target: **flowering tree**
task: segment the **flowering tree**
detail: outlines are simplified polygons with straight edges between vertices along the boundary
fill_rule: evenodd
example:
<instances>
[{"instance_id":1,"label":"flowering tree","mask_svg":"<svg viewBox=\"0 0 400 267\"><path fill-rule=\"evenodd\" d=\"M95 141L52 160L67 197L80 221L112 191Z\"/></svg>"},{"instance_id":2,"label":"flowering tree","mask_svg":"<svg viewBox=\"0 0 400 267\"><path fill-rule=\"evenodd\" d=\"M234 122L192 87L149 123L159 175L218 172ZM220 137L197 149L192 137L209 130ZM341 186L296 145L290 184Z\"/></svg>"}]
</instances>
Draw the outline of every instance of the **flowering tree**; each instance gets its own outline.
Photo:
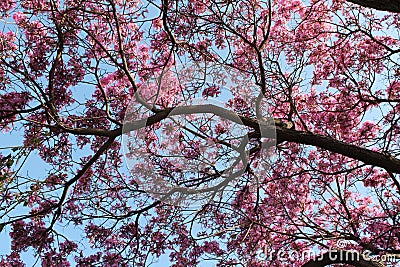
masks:
<instances>
[{"instance_id":1,"label":"flowering tree","mask_svg":"<svg viewBox=\"0 0 400 267\"><path fill-rule=\"evenodd\" d=\"M21 255L29 249L44 266L149 266L161 256L167 255L172 266L196 266L207 261L219 266L321 266L332 263L326 261L307 263L308 258L287 256L312 250L353 249L380 257L400 252L400 123L400 66L398 62L400 39L399 1L312 0L274 1L269 0L203 1L55 0L2 0L1 6L0 54L0 128L22 137L20 146L4 147L0 152L1 232L8 231L11 239L11 252L1 258L1 266L25 266ZM202 185L219 190L199 206L177 205L164 200L174 192L142 188L143 182L155 177L179 183L179 189L192 190ZM20 172L23 165L29 165L30 155L38 155L49 166L42 177L31 177ZM212 84L200 77L183 82L194 65L206 70L211 65L227 71L214 73ZM122 135L127 135L127 161L135 159L126 170L121 151ZM233 127L239 127L246 140L233 136ZM174 76L177 65L186 76ZM215 97L222 105L209 103ZM204 146L211 143L212 152ZM231 181L229 190L225 180Z\"/></svg>"}]
</instances>

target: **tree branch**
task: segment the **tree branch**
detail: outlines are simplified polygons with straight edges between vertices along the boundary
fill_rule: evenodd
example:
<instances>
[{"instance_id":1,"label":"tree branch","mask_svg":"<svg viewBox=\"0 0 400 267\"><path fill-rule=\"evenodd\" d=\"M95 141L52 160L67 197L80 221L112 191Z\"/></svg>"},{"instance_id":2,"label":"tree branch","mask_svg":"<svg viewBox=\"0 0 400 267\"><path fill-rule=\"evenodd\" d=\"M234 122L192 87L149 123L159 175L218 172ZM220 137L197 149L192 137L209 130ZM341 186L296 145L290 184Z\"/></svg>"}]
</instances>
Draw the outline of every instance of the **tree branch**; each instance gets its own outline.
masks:
<instances>
[{"instance_id":1,"label":"tree branch","mask_svg":"<svg viewBox=\"0 0 400 267\"><path fill-rule=\"evenodd\" d=\"M394 173L400 173L400 161L392 156L381 153L364 148L337 140L331 137L324 136L308 132L299 131L292 129L287 129L276 125L276 132L277 144L285 141L290 142L318 147L326 150L346 156L353 159L361 161L369 165L380 167ZM255 119L238 115L234 112L230 111L218 106L208 104L207 105L184 106L173 108L165 109L148 118L132 122L126 123L121 133L124 133L145 127L161 121L169 116L188 114L193 114L210 113L240 124L253 128L257 132L253 137L261 137L260 130L260 123Z\"/></svg>"},{"instance_id":2,"label":"tree branch","mask_svg":"<svg viewBox=\"0 0 400 267\"><path fill-rule=\"evenodd\" d=\"M285 141L314 146L352 158L363 162L367 164L383 168L394 173L400 173L400 161L392 156L381 153L357 146L340 141L330 137L320 135L307 132L303 132L290 129L281 128L277 127L277 142L279 143Z\"/></svg>"},{"instance_id":3,"label":"tree branch","mask_svg":"<svg viewBox=\"0 0 400 267\"><path fill-rule=\"evenodd\" d=\"M400 13L400 0L347 0L347 1L361 6L375 9L383 11L387 11L391 12Z\"/></svg>"}]
</instances>

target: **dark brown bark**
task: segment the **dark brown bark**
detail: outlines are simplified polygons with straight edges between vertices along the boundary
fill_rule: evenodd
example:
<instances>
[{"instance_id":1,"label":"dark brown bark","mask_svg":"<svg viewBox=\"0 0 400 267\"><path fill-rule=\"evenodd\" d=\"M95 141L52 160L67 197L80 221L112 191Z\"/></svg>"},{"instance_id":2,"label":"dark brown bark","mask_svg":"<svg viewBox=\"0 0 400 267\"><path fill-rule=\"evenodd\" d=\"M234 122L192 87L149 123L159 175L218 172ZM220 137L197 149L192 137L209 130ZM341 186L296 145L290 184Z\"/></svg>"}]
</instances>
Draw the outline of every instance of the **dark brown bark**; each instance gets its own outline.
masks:
<instances>
[{"instance_id":1,"label":"dark brown bark","mask_svg":"<svg viewBox=\"0 0 400 267\"><path fill-rule=\"evenodd\" d=\"M277 142L279 143L285 141L314 146L352 158L363 162L369 165L376 166L383 168L390 172L396 173L400 173L400 161L392 156L388 155L347 143L337 140L333 138L312 133L293 130L277 127L276 134L277 132Z\"/></svg>"},{"instance_id":2,"label":"dark brown bark","mask_svg":"<svg viewBox=\"0 0 400 267\"><path fill-rule=\"evenodd\" d=\"M393 12L400 13L400 0L346 0L349 2L365 7L372 8L378 10Z\"/></svg>"},{"instance_id":3,"label":"dark brown bark","mask_svg":"<svg viewBox=\"0 0 400 267\"><path fill-rule=\"evenodd\" d=\"M285 141L314 146L364 162L366 164L383 168L389 172L396 173L400 173L400 160L385 154L340 141L331 137L321 135L297 130L284 128L276 125L276 132L277 144ZM111 134L120 134L136 130L149 125L159 122L169 116L188 114L211 113L221 117L253 128L256 132L254 137L260 136L260 127L259 123L256 119L240 116L233 112L217 106L211 105L196 105L194 106L185 106L163 110L148 118L130 123L125 123L123 131L121 128L111 131Z\"/></svg>"}]
</instances>

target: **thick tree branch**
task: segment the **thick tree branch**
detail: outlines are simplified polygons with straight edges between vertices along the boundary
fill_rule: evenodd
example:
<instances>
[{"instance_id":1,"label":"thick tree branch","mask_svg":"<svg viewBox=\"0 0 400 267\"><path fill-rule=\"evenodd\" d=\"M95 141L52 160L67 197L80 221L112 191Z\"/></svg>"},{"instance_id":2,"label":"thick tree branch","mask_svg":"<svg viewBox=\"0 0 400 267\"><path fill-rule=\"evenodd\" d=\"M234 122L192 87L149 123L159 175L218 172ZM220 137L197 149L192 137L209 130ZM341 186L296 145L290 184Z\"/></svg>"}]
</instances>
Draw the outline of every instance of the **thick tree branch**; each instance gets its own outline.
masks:
<instances>
[{"instance_id":1,"label":"thick tree branch","mask_svg":"<svg viewBox=\"0 0 400 267\"><path fill-rule=\"evenodd\" d=\"M314 146L358 160L370 165L383 168L390 172L396 173L400 173L400 160L388 155L350 144L337 140L331 137L324 136L308 132L304 132L277 126L276 129L277 144L285 141ZM184 106L166 109L148 118L128 123L124 125L123 133L136 130L153 124L161 121L169 116L188 114L193 114L210 113L240 124L253 128L258 134L253 137L260 137L260 123L255 119L242 116L238 116L235 112L227 110L221 107L213 105L197 105L195 106Z\"/></svg>"},{"instance_id":2,"label":"thick tree branch","mask_svg":"<svg viewBox=\"0 0 400 267\"><path fill-rule=\"evenodd\" d=\"M115 137L113 138L109 138L88 161L77 173L74 177L67 181L64 185L63 191L58 203L56 204L57 209L54 215L51 223L48 229L52 229L57 219L61 216L63 203L65 202L70 186L72 185L80 179L92 166L111 146L115 139Z\"/></svg>"},{"instance_id":3,"label":"thick tree branch","mask_svg":"<svg viewBox=\"0 0 400 267\"><path fill-rule=\"evenodd\" d=\"M361 6L375 9L385 11L400 13L400 0L347 0L347 1Z\"/></svg>"},{"instance_id":4,"label":"thick tree branch","mask_svg":"<svg viewBox=\"0 0 400 267\"><path fill-rule=\"evenodd\" d=\"M377 166L385 169L388 171L395 173L400 173L400 160L397 159L391 156L354 145L343 142L330 137L320 135L307 132L304 132L288 129L281 128L277 127L277 135L278 143L285 141L314 146L352 158L363 162L369 165Z\"/></svg>"}]
</instances>

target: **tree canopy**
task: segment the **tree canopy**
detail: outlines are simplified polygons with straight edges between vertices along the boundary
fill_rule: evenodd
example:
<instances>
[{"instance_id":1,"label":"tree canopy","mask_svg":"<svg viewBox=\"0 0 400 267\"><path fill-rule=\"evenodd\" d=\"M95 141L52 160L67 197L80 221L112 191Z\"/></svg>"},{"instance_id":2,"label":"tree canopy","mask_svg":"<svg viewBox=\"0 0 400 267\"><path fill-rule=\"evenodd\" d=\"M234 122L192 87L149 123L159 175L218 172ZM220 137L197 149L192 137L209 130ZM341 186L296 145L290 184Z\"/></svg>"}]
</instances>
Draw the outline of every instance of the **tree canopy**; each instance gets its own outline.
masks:
<instances>
[{"instance_id":1,"label":"tree canopy","mask_svg":"<svg viewBox=\"0 0 400 267\"><path fill-rule=\"evenodd\" d=\"M2 132L0 154L0 233L10 236L10 246L0 259L1 266L31 266L24 255L29 251L41 266L157 266L157 260L164 261L161 266L260 266L326 266L337 263L359 266L397 266L400 252L400 15L400 1L316 0L203 0L199 1L169 0L148 1L124 0L1 0L0 6L0 128ZM332 260L330 251L347 251L370 257L354 260ZM32 175L30 170L46 166Z\"/></svg>"}]
</instances>

